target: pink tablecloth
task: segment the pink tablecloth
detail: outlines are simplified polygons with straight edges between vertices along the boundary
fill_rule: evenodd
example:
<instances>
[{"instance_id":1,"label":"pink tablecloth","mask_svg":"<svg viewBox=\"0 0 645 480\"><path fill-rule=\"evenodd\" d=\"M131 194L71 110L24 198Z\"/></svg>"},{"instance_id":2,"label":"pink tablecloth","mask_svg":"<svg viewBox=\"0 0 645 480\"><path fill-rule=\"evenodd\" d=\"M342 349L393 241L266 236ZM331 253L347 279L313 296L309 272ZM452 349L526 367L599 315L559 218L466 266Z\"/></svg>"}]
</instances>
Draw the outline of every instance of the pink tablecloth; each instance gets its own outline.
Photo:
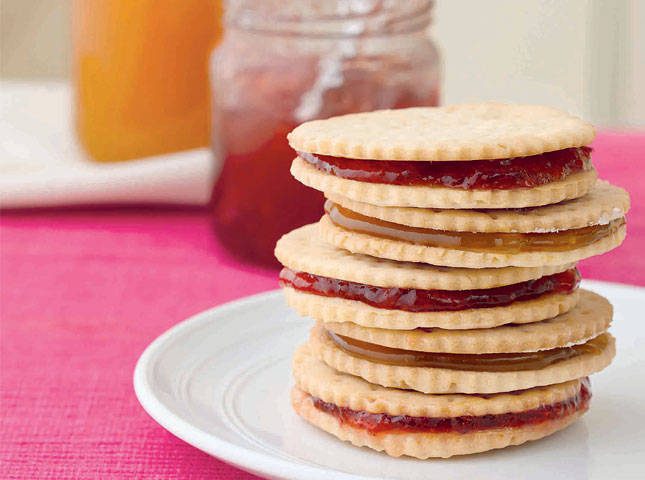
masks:
<instances>
[{"instance_id":1,"label":"pink tablecloth","mask_svg":"<svg viewBox=\"0 0 645 480\"><path fill-rule=\"evenodd\" d=\"M177 322L197 312L229 300L277 287L275 275L242 267L227 257L213 239L207 215L202 211L119 209L99 210L7 213L2 217L1 242L1 410L0 477L8 479L43 478L180 479L255 478L206 455L170 435L147 416L135 400L131 375L137 358L149 342ZM589 278L645 285L645 176L641 171L645 154L645 134L603 133L595 143L594 161L603 177L631 191L633 207L628 217L629 238L621 248L609 255L584 261L580 271Z\"/></svg>"}]
</instances>

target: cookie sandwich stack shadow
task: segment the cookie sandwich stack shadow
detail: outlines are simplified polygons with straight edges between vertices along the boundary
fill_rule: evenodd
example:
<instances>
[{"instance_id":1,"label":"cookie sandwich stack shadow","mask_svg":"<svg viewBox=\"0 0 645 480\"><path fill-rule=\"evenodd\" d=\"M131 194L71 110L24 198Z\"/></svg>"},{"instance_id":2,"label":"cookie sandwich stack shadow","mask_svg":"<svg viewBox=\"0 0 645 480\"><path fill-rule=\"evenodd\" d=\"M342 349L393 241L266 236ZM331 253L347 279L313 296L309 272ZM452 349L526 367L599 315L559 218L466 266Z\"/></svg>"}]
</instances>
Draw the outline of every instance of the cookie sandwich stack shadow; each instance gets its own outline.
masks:
<instances>
[{"instance_id":1,"label":"cookie sandwich stack shadow","mask_svg":"<svg viewBox=\"0 0 645 480\"><path fill-rule=\"evenodd\" d=\"M297 348L293 361L294 384L291 397L294 410L307 421L345 441L383 451L392 456L443 457L480 452L542 438L571 424L589 408L591 392L588 376L608 366L615 353L614 339L607 331L612 319L612 305L600 295L580 289L576 261L614 249L624 240L629 197L625 191L598 179L591 160L592 125L557 109L539 106L514 106L488 103L434 108L416 108L355 114L304 123L288 136L297 156L291 168L295 179L324 193L327 199L321 221L287 233L276 245L276 256L284 266L279 276L288 304L300 314L317 320L306 343Z\"/></svg>"}]
</instances>

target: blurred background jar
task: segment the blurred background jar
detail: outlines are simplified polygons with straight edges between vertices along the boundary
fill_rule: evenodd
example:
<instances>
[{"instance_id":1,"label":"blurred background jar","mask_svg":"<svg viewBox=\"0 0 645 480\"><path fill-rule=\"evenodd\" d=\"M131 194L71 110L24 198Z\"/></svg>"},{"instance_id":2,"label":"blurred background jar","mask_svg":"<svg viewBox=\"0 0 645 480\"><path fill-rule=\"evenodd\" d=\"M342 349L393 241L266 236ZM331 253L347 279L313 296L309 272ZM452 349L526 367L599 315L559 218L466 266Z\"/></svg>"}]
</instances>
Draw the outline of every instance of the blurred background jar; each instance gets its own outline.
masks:
<instances>
[{"instance_id":1,"label":"blurred background jar","mask_svg":"<svg viewBox=\"0 0 645 480\"><path fill-rule=\"evenodd\" d=\"M439 54L426 33L431 20L432 0L235 0L227 3L224 37L211 56L211 85L214 92L212 116L212 144L221 169L212 197L215 230L223 245L236 256L254 263L277 267L273 254L274 245L281 235L298 226L318 220L322 214L323 199L321 194L300 184L291 177L289 169L295 153L288 145L285 135L301 122L349 113L379 109L437 105L439 96Z\"/></svg>"},{"instance_id":2,"label":"blurred background jar","mask_svg":"<svg viewBox=\"0 0 645 480\"><path fill-rule=\"evenodd\" d=\"M221 35L221 0L74 0L72 13L73 53L72 81L75 97L75 118L77 137L92 159L103 162L120 161L207 146L209 142L210 103L208 73L209 55Z\"/></svg>"}]
</instances>

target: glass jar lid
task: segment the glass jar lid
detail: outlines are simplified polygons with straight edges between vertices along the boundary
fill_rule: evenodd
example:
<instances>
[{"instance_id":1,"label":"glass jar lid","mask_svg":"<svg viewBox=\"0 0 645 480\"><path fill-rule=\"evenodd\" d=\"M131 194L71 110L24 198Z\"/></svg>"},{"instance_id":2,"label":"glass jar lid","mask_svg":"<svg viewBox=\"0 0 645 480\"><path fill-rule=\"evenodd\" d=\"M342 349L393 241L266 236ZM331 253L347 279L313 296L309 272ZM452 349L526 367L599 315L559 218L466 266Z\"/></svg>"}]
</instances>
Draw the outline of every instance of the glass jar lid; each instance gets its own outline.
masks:
<instances>
[{"instance_id":1,"label":"glass jar lid","mask_svg":"<svg viewBox=\"0 0 645 480\"><path fill-rule=\"evenodd\" d=\"M226 27L267 34L314 37L341 38L348 38L412 33L426 28L430 23L433 0L248 0L228 0L226 4Z\"/></svg>"}]
</instances>

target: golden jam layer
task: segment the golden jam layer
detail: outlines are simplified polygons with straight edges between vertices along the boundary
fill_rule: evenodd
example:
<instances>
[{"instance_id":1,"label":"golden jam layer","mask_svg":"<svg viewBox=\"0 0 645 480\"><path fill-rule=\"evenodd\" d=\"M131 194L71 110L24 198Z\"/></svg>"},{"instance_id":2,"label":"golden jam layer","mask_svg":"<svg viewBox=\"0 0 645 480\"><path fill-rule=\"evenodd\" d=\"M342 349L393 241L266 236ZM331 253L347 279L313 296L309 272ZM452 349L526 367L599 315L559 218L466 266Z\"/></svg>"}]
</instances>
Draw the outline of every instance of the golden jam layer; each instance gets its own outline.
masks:
<instances>
[{"instance_id":1,"label":"golden jam layer","mask_svg":"<svg viewBox=\"0 0 645 480\"><path fill-rule=\"evenodd\" d=\"M505 372L514 371L537 370L545 368L556 363L587 354L600 354L607 345L607 335L603 334L583 344L533 352L481 354L461 354L424 352L394 348L370 343L337 334L327 329L327 334L335 345L349 355L377 363L397 366L439 368L455 370L490 372Z\"/></svg>"},{"instance_id":2,"label":"golden jam layer","mask_svg":"<svg viewBox=\"0 0 645 480\"><path fill-rule=\"evenodd\" d=\"M464 232L438 230L414 227L389 222L360 214L327 200L325 204L325 210L334 224L347 230L379 237L432 247L439 247L460 250L507 253L516 253L542 251L556 252L573 250L587 246L615 233L626 223L624 217L612 221L604 225L596 225L575 229L544 233Z\"/></svg>"},{"instance_id":3,"label":"golden jam layer","mask_svg":"<svg viewBox=\"0 0 645 480\"><path fill-rule=\"evenodd\" d=\"M562 419L576 412L587 410L591 396L590 382L588 378L584 378L577 394L563 401L520 412L511 412L500 414L490 414L477 416L467 415L455 417L417 417L406 415L391 415L384 413L371 413L366 411L354 410L324 401L317 397L309 396L310 400L316 408L335 417L343 424L375 434L383 432L394 433L456 433L465 434L469 432L502 428L519 428L524 426L538 424L546 421Z\"/></svg>"}]
</instances>

